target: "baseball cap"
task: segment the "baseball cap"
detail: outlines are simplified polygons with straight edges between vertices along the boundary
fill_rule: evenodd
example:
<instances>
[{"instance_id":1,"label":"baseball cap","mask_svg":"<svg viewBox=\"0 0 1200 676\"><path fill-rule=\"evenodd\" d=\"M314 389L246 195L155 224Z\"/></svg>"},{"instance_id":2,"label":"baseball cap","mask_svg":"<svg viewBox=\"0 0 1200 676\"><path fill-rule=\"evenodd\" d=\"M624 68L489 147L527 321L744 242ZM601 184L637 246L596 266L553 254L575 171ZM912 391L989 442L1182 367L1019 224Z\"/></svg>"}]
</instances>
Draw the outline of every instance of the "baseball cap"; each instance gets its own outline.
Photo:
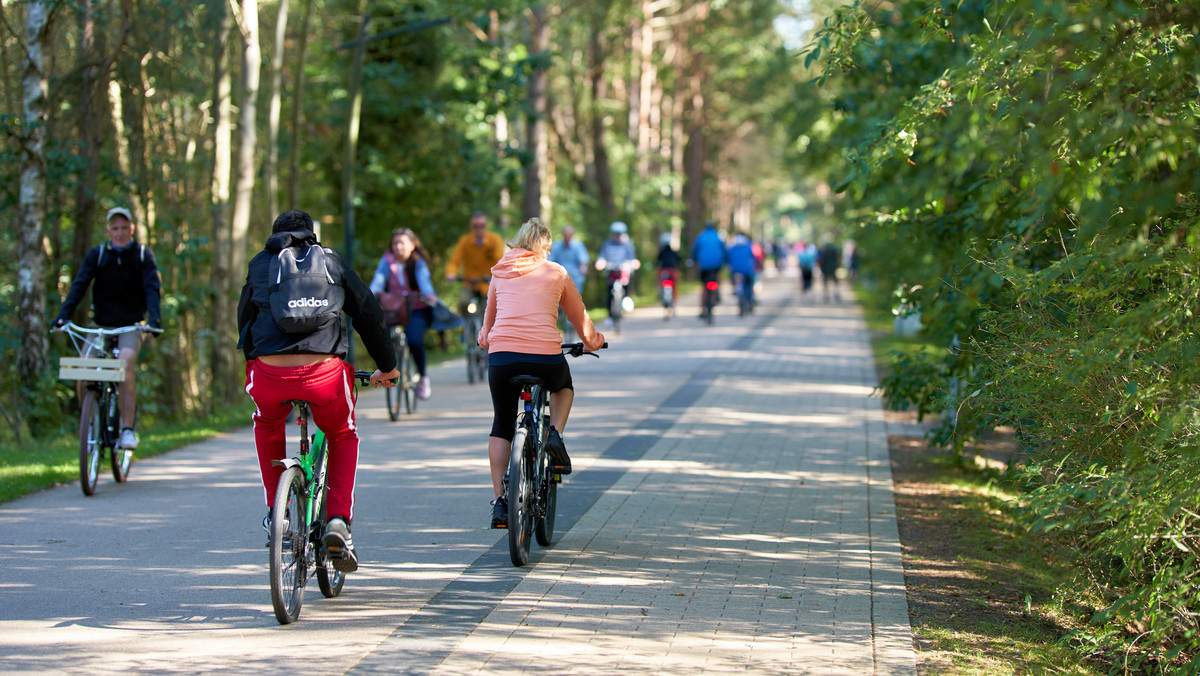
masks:
<instances>
[{"instance_id":1,"label":"baseball cap","mask_svg":"<svg viewBox=\"0 0 1200 676\"><path fill-rule=\"evenodd\" d=\"M120 215L123 216L132 223L133 219L129 210L123 207L113 207L107 213L106 222L112 220L114 216Z\"/></svg>"}]
</instances>

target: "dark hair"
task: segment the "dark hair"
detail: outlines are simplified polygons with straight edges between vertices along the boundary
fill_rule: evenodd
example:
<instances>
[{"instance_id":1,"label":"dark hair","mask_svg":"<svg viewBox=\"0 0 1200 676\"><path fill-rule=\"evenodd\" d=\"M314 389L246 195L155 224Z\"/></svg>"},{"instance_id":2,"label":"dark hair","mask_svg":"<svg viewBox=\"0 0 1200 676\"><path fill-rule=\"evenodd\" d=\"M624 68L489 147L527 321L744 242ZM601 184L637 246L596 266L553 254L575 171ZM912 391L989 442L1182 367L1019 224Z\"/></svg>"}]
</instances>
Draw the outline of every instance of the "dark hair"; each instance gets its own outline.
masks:
<instances>
[{"instance_id":1,"label":"dark hair","mask_svg":"<svg viewBox=\"0 0 1200 676\"><path fill-rule=\"evenodd\" d=\"M391 249L391 244L397 236L406 236L413 242L413 250L404 266L408 284L410 289L416 289L416 276L415 271L418 258L425 261L428 266L429 261L429 257L415 232L408 228L398 228L393 230L392 237L389 243L389 252Z\"/></svg>"},{"instance_id":2,"label":"dark hair","mask_svg":"<svg viewBox=\"0 0 1200 676\"><path fill-rule=\"evenodd\" d=\"M312 231L314 228L314 223L310 215L303 211L293 209L284 212L278 216L273 225L272 230L272 234L302 230L307 230Z\"/></svg>"}]
</instances>

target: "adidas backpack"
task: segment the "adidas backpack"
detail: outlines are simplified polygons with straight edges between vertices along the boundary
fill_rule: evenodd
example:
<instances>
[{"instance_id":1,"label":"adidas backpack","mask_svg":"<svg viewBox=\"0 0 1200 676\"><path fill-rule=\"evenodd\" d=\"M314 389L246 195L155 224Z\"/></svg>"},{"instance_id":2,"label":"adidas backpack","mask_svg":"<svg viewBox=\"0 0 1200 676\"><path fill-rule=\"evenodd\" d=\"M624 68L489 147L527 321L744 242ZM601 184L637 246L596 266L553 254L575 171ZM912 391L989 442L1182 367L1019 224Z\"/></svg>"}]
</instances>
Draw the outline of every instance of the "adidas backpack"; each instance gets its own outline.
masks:
<instances>
[{"instance_id":1,"label":"adidas backpack","mask_svg":"<svg viewBox=\"0 0 1200 676\"><path fill-rule=\"evenodd\" d=\"M307 249L286 247L270 261L268 295L270 311L277 327L284 333L312 333L340 320L344 299L344 290L328 271L326 261L326 250L319 245L312 245ZM304 255L297 259L297 254Z\"/></svg>"}]
</instances>

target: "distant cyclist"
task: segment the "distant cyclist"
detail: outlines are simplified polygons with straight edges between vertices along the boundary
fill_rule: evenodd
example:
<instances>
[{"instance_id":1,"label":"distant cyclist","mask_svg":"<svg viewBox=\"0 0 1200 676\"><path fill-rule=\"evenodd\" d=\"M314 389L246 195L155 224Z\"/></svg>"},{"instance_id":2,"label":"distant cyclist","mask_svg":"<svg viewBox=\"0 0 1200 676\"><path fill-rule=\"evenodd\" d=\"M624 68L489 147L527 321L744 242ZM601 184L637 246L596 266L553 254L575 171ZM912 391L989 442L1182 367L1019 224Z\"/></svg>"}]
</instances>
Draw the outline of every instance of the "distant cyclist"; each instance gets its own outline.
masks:
<instances>
[{"instance_id":1,"label":"distant cyclist","mask_svg":"<svg viewBox=\"0 0 1200 676\"><path fill-rule=\"evenodd\" d=\"M754 301L754 295L753 291L760 263L754 252L750 238L744 234L740 233L734 237L734 241L727 250L726 254L731 274L742 276L742 292L752 305Z\"/></svg>"},{"instance_id":2,"label":"distant cyclist","mask_svg":"<svg viewBox=\"0 0 1200 676\"><path fill-rule=\"evenodd\" d=\"M106 230L109 241L88 251L54 322L54 327L60 328L70 319L93 280L95 281L92 299L94 321L102 328L119 328L142 322L149 315L148 325L154 328L161 328L160 298L161 294L160 278L153 251L135 240L135 225L129 211L121 206L107 211ZM136 419L136 361L142 342L142 332L129 332L117 337L118 358L125 361L125 379L119 386L121 430L117 445L124 449L137 449L138 441L134 427Z\"/></svg>"},{"instance_id":3,"label":"distant cyclist","mask_svg":"<svg viewBox=\"0 0 1200 676\"><path fill-rule=\"evenodd\" d=\"M427 358L425 346L425 332L434 323L433 308L439 303L433 284L427 255L417 236L411 229L401 228L393 231L390 250L382 256L369 287L381 300L381 306L390 297L398 295L403 299L404 323L405 336L419 376L415 393L419 399L428 400L432 392L431 382L427 372ZM389 315L385 307L385 318Z\"/></svg>"},{"instance_id":4,"label":"distant cyclist","mask_svg":"<svg viewBox=\"0 0 1200 676\"><path fill-rule=\"evenodd\" d=\"M655 266L659 271L659 280L670 279L673 285L677 287L679 280L680 254L672 247L672 236L670 232L664 232L659 239L660 247L655 262Z\"/></svg>"},{"instance_id":5,"label":"distant cyclist","mask_svg":"<svg viewBox=\"0 0 1200 676\"><path fill-rule=\"evenodd\" d=\"M512 248L493 269L483 325L479 332L478 343L488 351L489 383L494 413L488 446L494 497L491 528L505 527L509 515L502 482L509 462L515 426L520 388L511 384L510 379L521 374L544 378L549 393L550 425L546 446L556 473L570 474L572 467L561 433L565 426L573 403L574 393L570 370L563 355L556 320L560 305L589 352L603 346L604 336L595 330L577 290L562 266L546 261L552 240L549 228L538 218L532 218L523 225L511 242Z\"/></svg>"},{"instance_id":6,"label":"distant cyclist","mask_svg":"<svg viewBox=\"0 0 1200 676\"><path fill-rule=\"evenodd\" d=\"M485 298L488 291L488 284L485 280L490 274L490 268L498 262L505 253L505 246L500 234L488 230L488 218L483 212L477 211L471 215L470 224L471 232L464 235L458 240L447 264L446 277L447 281L453 281L461 277L462 281L458 308L459 314L465 317L468 313L468 306L476 297Z\"/></svg>"},{"instance_id":7,"label":"distant cyclist","mask_svg":"<svg viewBox=\"0 0 1200 676\"><path fill-rule=\"evenodd\" d=\"M619 279L627 298L632 271L640 269L640 262L637 258L633 244L628 235L628 227L624 222L616 221L610 225L610 236L601 247L597 255L595 266L597 270L606 271L606 304L611 316L613 282Z\"/></svg>"},{"instance_id":8,"label":"distant cyclist","mask_svg":"<svg viewBox=\"0 0 1200 676\"><path fill-rule=\"evenodd\" d=\"M354 367L345 362L350 338L344 321L333 321L312 332L290 333L279 328L270 309L270 262L285 248L307 251L318 244L310 215L302 211L289 209L277 218L264 248L250 261L238 308L239 347L247 358L245 389L255 403L254 433L260 471L268 511L262 525L270 533L270 517L282 468L273 463L284 460L286 452L286 423L292 400L310 401L312 418L326 436L329 445L327 506L330 518L324 543L339 546L348 555L333 562L336 569L353 573L359 560L350 537L359 446L354 409ZM326 272L344 291L343 312L353 320L354 326L378 368L371 376L371 386L393 386L400 375L380 306L366 284L331 250L325 249Z\"/></svg>"},{"instance_id":9,"label":"distant cyclist","mask_svg":"<svg viewBox=\"0 0 1200 676\"><path fill-rule=\"evenodd\" d=\"M697 237L692 247L691 257L698 269L703 290L707 288L709 282L719 282L720 272L726 261L726 254L725 245L717 231L715 222L710 220L705 223L704 229Z\"/></svg>"}]
</instances>

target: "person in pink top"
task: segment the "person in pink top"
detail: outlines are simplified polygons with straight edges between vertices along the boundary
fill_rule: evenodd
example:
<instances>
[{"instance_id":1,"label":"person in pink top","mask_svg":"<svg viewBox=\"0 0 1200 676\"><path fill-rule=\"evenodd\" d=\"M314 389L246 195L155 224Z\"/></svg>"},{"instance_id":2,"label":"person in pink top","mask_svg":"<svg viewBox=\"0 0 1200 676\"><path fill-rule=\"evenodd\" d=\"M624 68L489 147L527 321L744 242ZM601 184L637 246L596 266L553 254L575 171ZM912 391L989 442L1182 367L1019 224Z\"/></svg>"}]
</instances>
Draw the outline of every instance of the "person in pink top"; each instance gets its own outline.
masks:
<instances>
[{"instance_id":1,"label":"person in pink top","mask_svg":"<svg viewBox=\"0 0 1200 676\"><path fill-rule=\"evenodd\" d=\"M478 344L488 351L489 381L494 413L488 448L494 494L491 528L507 528L507 505L503 492L503 477L508 464L515 427L520 389L508 381L517 375L530 375L543 378L550 393L550 429L546 446L557 473L564 475L571 473L571 463L561 436L575 396L569 368L562 350L557 322L560 305L588 351L598 350L605 342L604 336L595 329L584 304L568 272L561 265L546 260L553 240L550 229L536 216L524 223L509 244L511 248L491 270L492 276L483 323L478 335Z\"/></svg>"}]
</instances>

